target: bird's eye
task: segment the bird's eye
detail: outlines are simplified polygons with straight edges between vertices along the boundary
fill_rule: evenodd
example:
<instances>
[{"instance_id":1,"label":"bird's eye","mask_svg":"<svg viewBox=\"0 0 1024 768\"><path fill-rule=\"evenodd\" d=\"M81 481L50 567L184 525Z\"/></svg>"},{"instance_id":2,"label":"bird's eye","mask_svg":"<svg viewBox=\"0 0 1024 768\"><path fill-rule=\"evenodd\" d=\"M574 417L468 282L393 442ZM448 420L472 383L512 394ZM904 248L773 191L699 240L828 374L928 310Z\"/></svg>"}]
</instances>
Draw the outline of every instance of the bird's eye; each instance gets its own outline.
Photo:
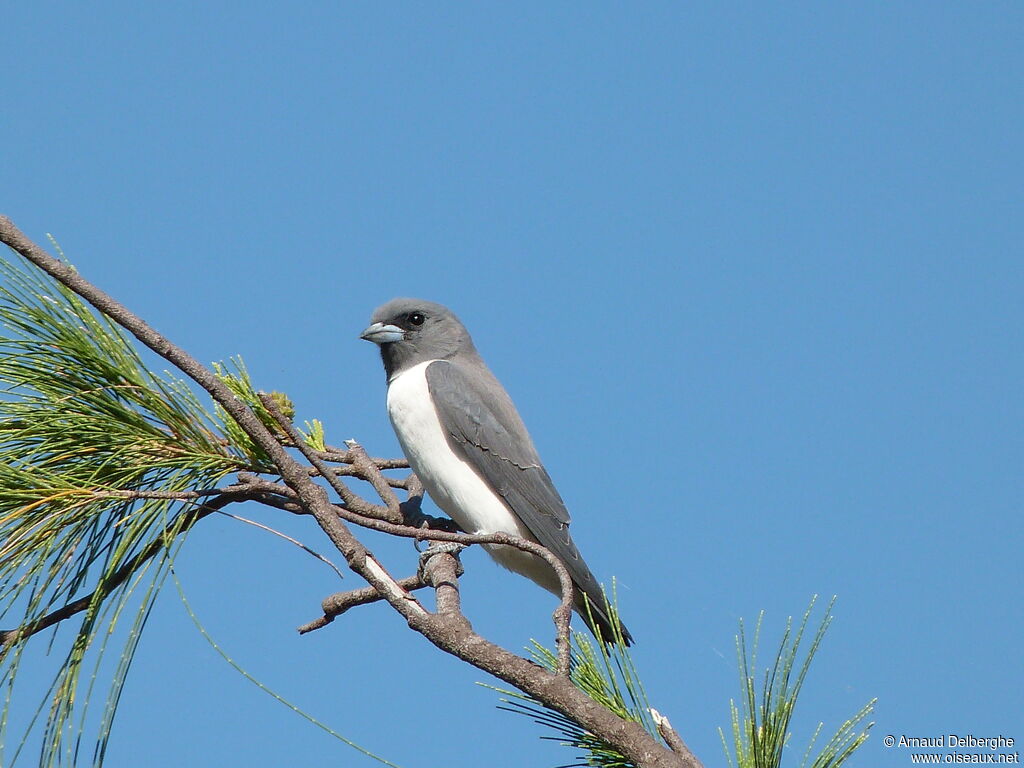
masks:
<instances>
[{"instance_id":1,"label":"bird's eye","mask_svg":"<svg viewBox=\"0 0 1024 768\"><path fill-rule=\"evenodd\" d=\"M425 320L425 316L420 313L417 312L410 314L408 319L410 324L415 326L419 326L423 324Z\"/></svg>"}]
</instances>

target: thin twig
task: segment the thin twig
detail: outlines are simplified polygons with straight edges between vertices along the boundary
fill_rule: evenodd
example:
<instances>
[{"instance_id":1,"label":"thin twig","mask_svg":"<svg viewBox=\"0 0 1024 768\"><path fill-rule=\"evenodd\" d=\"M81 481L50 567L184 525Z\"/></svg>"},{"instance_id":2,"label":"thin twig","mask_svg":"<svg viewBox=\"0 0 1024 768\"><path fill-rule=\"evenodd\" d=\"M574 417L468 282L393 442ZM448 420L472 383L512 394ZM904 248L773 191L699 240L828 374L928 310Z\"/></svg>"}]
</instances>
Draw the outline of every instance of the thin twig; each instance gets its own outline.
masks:
<instances>
[{"instance_id":1,"label":"thin twig","mask_svg":"<svg viewBox=\"0 0 1024 768\"><path fill-rule=\"evenodd\" d=\"M540 544L506 533L480 534L453 533L415 528L386 521L375 516L367 517L347 507L336 508L337 514L348 522L382 532L416 539L465 544L499 544L514 547L543 558L554 570L559 581L561 598L559 605L553 613L553 620L556 626L557 674L567 677L569 672L570 648L569 638L574 589L568 570L560 559ZM261 392L256 395L287 436L290 442L312 463L320 461L315 452L305 441L303 437L269 394Z\"/></svg>"},{"instance_id":2,"label":"thin twig","mask_svg":"<svg viewBox=\"0 0 1024 768\"><path fill-rule=\"evenodd\" d=\"M299 627L297 632L304 634L326 626L337 617L351 608L380 601L384 599L372 585L354 590L336 593L325 598L322 603L323 616ZM417 574L403 579L399 579L397 583L405 590L411 592L428 586Z\"/></svg>"},{"instance_id":3,"label":"thin twig","mask_svg":"<svg viewBox=\"0 0 1024 768\"><path fill-rule=\"evenodd\" d=\"M700 763L686 745L678 733L671 724L668 718L652 707L649 711L659 733L672 750L683 759L683 765L689 768L702 768Z\"/></svg>"},{"instance_id":4,"label":"thin twig","mask_svg":"<svg viewBox=\"0 0 1024 768\"><path fill-rule=\"evenodd\" d=\"M504 649L474 632L468 625L443 615L428 613L377 564L338 516L343 510L331 504L325 490L310 479L307 469L294 460L249 407L209 370L181 348L173 344L136 315L84 279L75 269L55 259L26 237L8 218L0 215L0 240L84 299L206 390L256 445L266 453L283 480L356 572L363 576L414 629L439 648L512 685L616 747L639 768L676 768L699 765L695 758L690 762L668 749L636 723L622 719L587 696L566 677L552 674L526 659ZM442 532L431 532L431 539Z\"/></svg>"},{"instance_id":5,"label":"thin twig","mask_svg":"<svg viewBox=\"0 0 1024 768\"><path fill-rule=\"evenodd\" d=\"M263 404L274 417L287 437L289 444L296 447L338 495L347 509L366 517L385 520L396 523L402 519L398 509L392 510L388 507L372 504L355 494L320 456L320 452L310 447L301 434L294 426L289 418L283 415L276 402L270 394L261 392L257 394ZM349 451L350 459L357 469L366 470L368 462L360 463L359 456ZM288 461L295 463L289 456Z\"/></svg>"},{"instance_id":6,"label":"thin twig","mask_svg":"<svg viewBox=\"0 0 1024 768\"><path fill-rule=\"evenodd\" d=\"M282 532L256 521L241 516L226 512L222 510L218 510L218 514L255 527L270 533L291 543L327 565L341 578L344 579L344 575L338 567L326 557L305 545L296 539Z\"/></svg>"},{"instance_id":7,"label":"thin twig","mask_svg":"<svg viewBox=\"0 0 1024 768\"><path fill-rule=\"evenodd\" d=\"M331 473L338 476L347 477L353 477L363 480L367 480L363 471L351 465L344 465L340 466L331 467ZM383 479L390 487L399 489L406 490L408 478L398 478L382 475ZM309 467L309 473L311 477L315 477L320 476L320 472L314 467Z\"/></svg>"},{"instance_id":8,"label":"thin twig","mask_svg":"<svg viewBox=\"0 0 1024 768\"><path fill-rule=\"evenodd\" d=\"M390 514L387 519L393 522L403 522L403 516L401 511L399 499L380 470L367 454L360 444L354 440L345 441L353 460L352 464L353 468L360 472L360 476L366 479L385 503Z\"/></svg>"},{"instance_id":9,"label":"thin twig","mask_svg":"<svg viewBox=\"0 0 1024 768\"><path fill-rule=\"evenodd\" d=\"M325 446L326 450L322 451L316 451L318 457L325 461L352 464L354 463L354 457L350 449L343 449L330 446ZM409 469L409 464L406 458L395 459L388 459L376 457L368 457L371 462L379 469L383 470L392 469Z\"/></svg>"},{"instance_id":10,"label":"thin twig","mask_svg":"<svg viewBox=\"0 0 1024 768\"><path fill-rule=\"evenodd\" d=\"M404 486L407 492L407 499L400 504L404 525L419 529L426 528L433 531L464 532L456 523L449 518L432 516L422 512L422 504L424 496L424 489L421 480L412 472L404 480Z\"/></svg>"},{"instance_id":11,"label":"thin twig","mask_svg":"<svg viewBox=\"0 0 1024 768\"><path fill-rule=\"evenodd\" d=\"M239 488L233 487L215 488L203 490L185 491L159 491L127 490L115 489L111 490L103 489L95 489L88 492L97 497L104 498L114 498L130 500L190 500L231 493L237 494Z\"/></svg>"}]
</instances>

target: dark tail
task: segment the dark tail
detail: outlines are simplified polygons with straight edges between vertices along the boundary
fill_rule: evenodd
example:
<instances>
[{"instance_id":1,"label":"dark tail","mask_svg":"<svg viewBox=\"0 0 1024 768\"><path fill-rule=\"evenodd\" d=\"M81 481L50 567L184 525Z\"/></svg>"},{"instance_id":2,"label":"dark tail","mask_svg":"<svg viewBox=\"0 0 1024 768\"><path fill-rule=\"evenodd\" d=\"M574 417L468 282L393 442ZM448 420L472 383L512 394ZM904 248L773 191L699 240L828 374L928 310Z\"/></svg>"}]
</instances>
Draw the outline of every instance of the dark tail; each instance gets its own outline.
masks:
<instances>
[{"instance_id":1,"label":"dark tail","mask_svg":"<svg viewBox=\"0 0 1024 768\"><path fill-rule=\"evenodd\" d=\"M617 644L621 642L626 646L633 645L633 638L623 623L617 619L613 625L610 607L602 593L600 599L577 589L575 602L577 611L587 624L590 630L598 640L608 644Z\"/></svg>"}]
</instances>

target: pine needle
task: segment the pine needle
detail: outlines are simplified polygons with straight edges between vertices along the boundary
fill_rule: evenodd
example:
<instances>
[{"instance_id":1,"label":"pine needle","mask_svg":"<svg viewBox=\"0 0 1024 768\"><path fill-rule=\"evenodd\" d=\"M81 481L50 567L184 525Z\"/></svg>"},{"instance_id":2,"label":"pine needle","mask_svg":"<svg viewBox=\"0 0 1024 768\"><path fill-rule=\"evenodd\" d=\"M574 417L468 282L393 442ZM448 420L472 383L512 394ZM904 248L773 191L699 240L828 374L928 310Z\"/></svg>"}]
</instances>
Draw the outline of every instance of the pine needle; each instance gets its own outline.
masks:
<instances>
[{"instance_id":1,"label":"pine needle","mask_svg":"<svg viewBox=\"0 0 1024 768\"><path fill-rule=\"evenodd\" d=\"M610 646L600 642L594 643L585 633L572 633L570 647L570 681L596 702L624 719L638 723L656 739L662 740L651 716L651 708L636 668L619 630L616 643ZM575 761L557 768L634 768L634 764L610 744L602 740L559 712L547 708L528 695L480 683L503 695L499 709L526 716L559 735L542 737L580 751ZM557 665L557 653L535 640L528 649L534 661L553 673ZM613 599L605 603L612 627L620 627L613 586Z\"/></svg>"},{"instance_id":2,"label":"pine needle","mask_svg":"<svg viewBox=\"0 0 1024 768\"><path fill-rule=\"evenodd\" d=\"M93 595L85 609L59 626L74 625L71 632L52 630L50 646L61 649L52 684L20 740L7 735L12 705L21 713L32 709L14 683L27 639L15 632L0 646L0 674L6 690L0 720L0 765L13 765L33 730L40 730L39 766L72 765L76 761L85 724L87 693L110 665L99 666L103 650L112 637L125 638L121 659L109 676L110 690L100 722L94 761L100 762L126 671L173 549L187 529L197 502L168 498L127 498L116 494L127 490L170 494L212 487L223 477L241 470L261 471L264 459L247 445L233 441L230 421L208 411L185 382L151 370L124 332L65 288L28 264L0 259L0 622L10 630L26 627L82 595ZM87 691L82 691L82 669L92 669ZM138 557L156 547L163 552L154 559ZM19 745L6 755L3 745ZM126 631L114 632L124 622Z\"/></svg>"},{"instance_id":3,"label":"pine needle","mask_svg":"<svg viewBox=\"0 0 1024 768\"><path fill-rule=\"evenodd\" d=\"M832 620L831 610L837 598L833 597L802 661L798 664L798 651L818 596L814 596L799 625L794 628L793 619L789 619L778 651L771 667L764 671L762 683L758 691L756 658L763 613L758 618L752 650L748 651L742 619L736 641L742 693L739 706L730 700L731 748L723 730L719 731L729 764L735 768L781 768L785 749L791 736L790 724L797 700L811 663ZM810 764L811 768L839 768L866 740L873 723L863 723L872 712L876 700L872 700L853 716L841 725ZM823 724L819 723L804 754L800 768L805 768Z\"/></svg>"},{"instance_id":4,"label":"pine needle","mask_svg":"<svg viewBox=\"0 0 1024 768\"><path fill-rule=\"evenodd\" d=\"M374 760L392 768L400 768L397 765L371 752L343 736L316 718L309 714L274 691L250 674L224 651L203 626L194 612L185 595L184 590L176 574L172 572L174 582L183 606L199 632L217 653L234 669L260 689L311 723L342 742Z\"/></svg>"}]
</instances>

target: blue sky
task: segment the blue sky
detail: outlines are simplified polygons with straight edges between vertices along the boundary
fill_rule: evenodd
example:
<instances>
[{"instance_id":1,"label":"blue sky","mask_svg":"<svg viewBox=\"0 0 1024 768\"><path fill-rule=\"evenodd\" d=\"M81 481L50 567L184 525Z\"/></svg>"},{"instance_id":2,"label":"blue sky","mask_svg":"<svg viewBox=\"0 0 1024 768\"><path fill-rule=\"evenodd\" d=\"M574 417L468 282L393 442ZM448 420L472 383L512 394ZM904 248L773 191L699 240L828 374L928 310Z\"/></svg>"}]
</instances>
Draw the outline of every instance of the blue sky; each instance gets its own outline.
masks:
<instances>
[{"instance_id":1,"label":"blue sky","mask_svg":"<svg viewBox=\"0 0 1024 768\"><path fill-rule=\"evenodd\" d=\"M732 642L738 619L766 610L766 649L815 593L838 596L834 620L796 713L795 766L818 719L833 727L877 695L875 733L855 765L908 766L907 752L882 747L884 734L966 733L1024 738L1021 665L1022 345L1024 278L1022 7L1018 2L519 4L84 4L35 2L6 9L0 167L3 211L37 241L52 232L79 270L205 362L242 354L259 386L289 392L303 418L322 418L333 442L356 436L373 454L396 455L376 350L356 338L374 307L395 295L416 295L453 306L514 398L574 518L574 536L599 578L615 578L650 697L708 766L724 762L717 733L738 690ZM338 585L332 572L278 539L226 519L210 519L191 538L176 567L200 620L243 667L340 732L402 766L555 765L570 757L527 721L496 710L483 675L435 652L382 607L365 608L308 637L294 631ZM197 634L172 588L161 595L125 691L108 766L373 764L311 727L236 675ZM464 606L477 629L512 649L549 633L550 596L468 552ZM241 509L327 553L328 545L307 521ZM402 576L416 564L411 547L368 536L369 544ZM45 643L37 643L25 686L46 682Z\"/></svg>"}]
</instances>

